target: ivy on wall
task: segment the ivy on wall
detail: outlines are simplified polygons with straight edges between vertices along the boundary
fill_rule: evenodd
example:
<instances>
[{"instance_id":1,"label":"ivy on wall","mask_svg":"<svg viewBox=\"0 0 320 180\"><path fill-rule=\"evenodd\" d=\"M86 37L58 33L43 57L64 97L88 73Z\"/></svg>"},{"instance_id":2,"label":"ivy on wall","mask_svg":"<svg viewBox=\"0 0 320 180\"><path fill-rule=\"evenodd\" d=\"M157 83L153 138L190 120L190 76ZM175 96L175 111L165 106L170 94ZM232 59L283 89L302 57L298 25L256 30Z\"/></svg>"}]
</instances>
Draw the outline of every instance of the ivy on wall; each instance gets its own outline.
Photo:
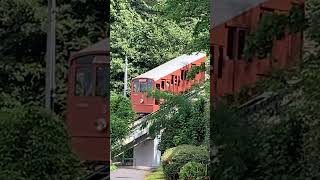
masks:
<instances>
[{"instance_id":1,"label":"ivy on wall","mask_svg":"<svg viewBox=\"0 0 320 180\"><path fill-rule=\"evenodd\" d=\"M288 15L279 14L273 13L264 14L258 25L257 30L253 32L249 35L245 45L244 52L244 59L251 59L255 57L259 59L263 59L271 56L272 52L273 44L274 40L280 40L285 36L286 32L293 33L297 33L303 31L306 27L306 20L304 14L304 7L299 5L294 5L289 11Z\"/></svg>"}]
</instances>

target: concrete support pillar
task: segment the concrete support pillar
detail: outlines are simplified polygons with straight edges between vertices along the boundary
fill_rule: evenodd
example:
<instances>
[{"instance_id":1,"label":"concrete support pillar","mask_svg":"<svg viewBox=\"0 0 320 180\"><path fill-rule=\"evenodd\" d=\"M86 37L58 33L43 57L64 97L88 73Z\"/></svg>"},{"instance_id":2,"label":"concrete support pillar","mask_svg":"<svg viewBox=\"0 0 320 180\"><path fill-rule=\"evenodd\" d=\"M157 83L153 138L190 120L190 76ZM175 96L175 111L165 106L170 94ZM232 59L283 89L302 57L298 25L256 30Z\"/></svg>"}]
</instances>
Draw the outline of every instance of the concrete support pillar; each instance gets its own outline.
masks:
<instances>
[{"instance_id":1,"label":"concrete support pillar","mask_svg":"<svg viewBox=\"0 0 320 180\"><path fill-rule=\"evenodd\" d=\"M134 164L135 166L139 166L152 167L152 168L161 166L160 165L160 157L161 155L159 149L158 151L159 138L154 138L156 139L148 139L134 147Z\"/></svg>"}]
</instances>

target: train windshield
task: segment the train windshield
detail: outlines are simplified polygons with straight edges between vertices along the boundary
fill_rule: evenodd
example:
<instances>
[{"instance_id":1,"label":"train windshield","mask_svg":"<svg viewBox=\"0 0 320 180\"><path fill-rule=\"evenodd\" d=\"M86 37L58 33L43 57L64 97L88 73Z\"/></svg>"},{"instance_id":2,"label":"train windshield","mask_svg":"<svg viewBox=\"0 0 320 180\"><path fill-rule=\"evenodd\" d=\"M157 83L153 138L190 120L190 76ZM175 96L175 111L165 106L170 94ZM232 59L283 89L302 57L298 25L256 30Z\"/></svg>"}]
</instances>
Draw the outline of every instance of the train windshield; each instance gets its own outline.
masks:
<instances>
[{"instance_id":1,"label":"train windshield","mask_svg":"<svg viewBox=\"0 0 320 180\"><path fill-rule=\"evenodd\" d=\"M92 95L93 89L92 72L91 67L89 66L87 67L78 67L76 70L76 82L75 95L78 96L88 96Z\"/></svg>"},{"instance_id":2,"label":"train windshield","mask_svg":"<svg viewBox=\"0 0 320 180\"><path fill-rule=\"evenodd\" d=\"M136 92L146 92L153 87L153 81L149 79L136 79L138 80L134 80L133 83L133 91Z\"/></svg>"},{"instance_id":3,"label":"train windshield","mask_svg":"<svg viewBox=\"0 0 320 180\"><path fill-rule=\"evenodd\" d=\"M96 70L96 82L95 95L98 96L105 96L107 92L106 93L107 89L106 91L107 85L107 71L105 66L97 67Z\"/></svg>"},{"instance_id":4,"label":"train windshield","mask_svg":"<svg viewBox=\"0 0 320 180\"><path fill-rule=\"evenodd\" d=\"M76 70L75 79L76 80L75 85L75 96L105 96L107 93L107 69L106 65L99 63L99 57L95 56L84 56L75 60L75 66Z\"/></svg>"}]
</instances>

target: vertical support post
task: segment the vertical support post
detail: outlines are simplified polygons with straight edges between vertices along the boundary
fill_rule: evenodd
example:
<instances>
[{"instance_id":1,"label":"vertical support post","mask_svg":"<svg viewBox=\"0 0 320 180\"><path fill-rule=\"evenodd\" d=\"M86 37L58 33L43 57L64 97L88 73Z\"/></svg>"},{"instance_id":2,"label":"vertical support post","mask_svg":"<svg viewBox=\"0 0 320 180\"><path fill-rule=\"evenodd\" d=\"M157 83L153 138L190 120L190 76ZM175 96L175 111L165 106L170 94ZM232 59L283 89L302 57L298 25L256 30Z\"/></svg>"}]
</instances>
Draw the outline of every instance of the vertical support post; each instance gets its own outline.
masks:
<instances>
[{"instance_id":1,"label":"vertical support post","mask_svg":"<svg viewBox=\"0 0 320 180\"><path fill-rule=\"evenodd\" d=\"M127 85L128 71L128 62L127 57L126 55L125 62L125 70L123 71L125 71L124 75L125 73L124 78L124 96L127 96Z\"/></svg>"},{"instance_id":2,"label":"vertical support post","mask_svg":"<svg viewBox=\"0 0 320 180\"><path fill-rule=\"evenodd\" d=\"M56 0L48 0L48 21L47 40L46 61L46 77L45 98L45 105L46 109L51 110L53 109L53 103L55 84L55 17L56 9L55 11L56 5Z\"/></svg>"}]
</instances>

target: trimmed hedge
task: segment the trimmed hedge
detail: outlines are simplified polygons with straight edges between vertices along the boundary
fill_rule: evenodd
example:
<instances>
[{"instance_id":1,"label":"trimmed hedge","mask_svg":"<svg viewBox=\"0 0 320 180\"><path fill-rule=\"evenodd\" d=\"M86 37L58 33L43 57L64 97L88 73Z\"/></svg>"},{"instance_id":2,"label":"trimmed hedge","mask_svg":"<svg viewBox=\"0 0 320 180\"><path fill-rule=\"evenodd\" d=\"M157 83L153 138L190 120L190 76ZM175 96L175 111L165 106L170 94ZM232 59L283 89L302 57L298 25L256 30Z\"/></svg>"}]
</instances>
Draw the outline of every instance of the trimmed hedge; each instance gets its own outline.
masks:
<instances>
[{"instance_id":1,"label":"trimmed hedge","mask_svg":"<svg viewBox=\"0 0 320 180\"><path fill-rule=\"evenodd\" d=\"M179 176L180 180L206 180L208 179L207 174L207 169L205 165L204 164L191 161L186 164L180 169Z\"/></svg>"},{"instance_id":2,"label":"trimmed hedge","mask_svg":"<svg viewBox=\"0 0 320 180\"><path fill-rule=\"evenodd\" d=\"M181 145L173 148L167 149L161 158L163 169L166 179L171 180L175 180L179 179L179 173L181 168L186 164L191 161L198 163L204 164L204 165L208 164L209 160L209 153L206 147L189 145Z\"/></svg>"},{"instance_id":3,"label":"trimmed hedge","mask_svg":"<svg viewBox=\"0 0 320 180\"><path fill-rule=\"evenodd\" d=\"M0 178L7 177L4 179L15 179L42 180L47 179L74 180L80 176L80 163L71 151L71 149L68 144L69 137L68 136L63 121L56 116L49 113L39 107L18 106L12 109L0 110Z\"/></svg>"}]
</instances>

